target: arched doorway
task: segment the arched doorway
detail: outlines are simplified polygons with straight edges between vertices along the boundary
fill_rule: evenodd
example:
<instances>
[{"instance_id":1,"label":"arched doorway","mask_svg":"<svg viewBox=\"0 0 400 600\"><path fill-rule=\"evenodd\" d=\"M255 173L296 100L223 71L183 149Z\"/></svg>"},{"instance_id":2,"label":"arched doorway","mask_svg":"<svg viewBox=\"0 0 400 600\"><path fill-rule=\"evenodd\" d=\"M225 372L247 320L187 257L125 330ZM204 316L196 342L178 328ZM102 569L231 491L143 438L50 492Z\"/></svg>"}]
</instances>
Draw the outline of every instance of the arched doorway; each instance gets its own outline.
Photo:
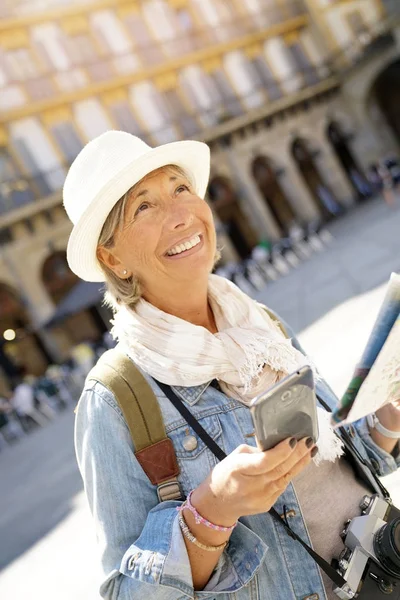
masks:
<instances>
[{"instance_id":1,"label":"arched doorway","mask_svg":"<svg viewBox=\"0 0 400 600\"><path fill-rule=\"evenodd\" d=\"M348 137L343 131L341 125L336 121L331 121L327 128L327 137L335 152L352 187L355 193L360 200L371 195L371 190L369 185L365 178L362 170L355 158L349 146Z\"/></svg>"},{"instance_id":2,"label":"arched doorway","mask_svg":"<svg viewBox=\"0 0 400 600\"><path fill-rule=\"evenodd\" d=\"M52 327L53 333L57 339L62 351L67 351L71 345L78 344L85 341L97 341L107 329L104 320L100 314L100 307L95 303L82 308L77 307L75 311L73 305L67 316L63 320ZM42 269L42 281L48 293L56 306L67 299L69 294L79 285L85 285L70 269L67 262L65 251L56 251L47 258L44 263Z\"/></svg>"},{"instance_id":3,"label":"arched doorway","mask_svg":"<svg viewBox=\"0 0 400 600\"><path fill-rule=\"evenodd\" d=\"M227 177L221 176L216 176L209 182L208 193L212 205L230 238L235 249L242 260L248 258L252 250L258 243L257 235L249 223L238 202L237 195L231 182Z\"/></svg>"},{"instance_id":4,"label":"arched doorway","mask_svg":"<svg viewBox=\"0 0 400 600\"><path fill-rule=\"evenodd\" d=\"M293 157L302 176L310 191L313 198L320 210L323 221L329 220L336 215L342 212L342 208L336 199L333 193L324 180L324 178L315 162L315 153L311 150L307 141L303 138L298 137L293 142L291 150Z\"/></svg>"},{"instance_id":5,"label":"arched doorway","mask_svg":"<svg viewBox=\"0 0 400 600\"><path fill-rule=\"evenodd\" d=\"M296 216L294 211L280 185L277 174L270 159L264 156L260 155L253 160L252 167L252 173L268 207L272 214L281 232L281 236L286 236L290 233L290 229L296 221Z\"/></svg>"},{"instance_id":6,"label":"arched doorway","mask_svg":"<svg viewBox=\"0 0 400 600\"><path fill-rule=\"evenodd\" d=\"M376 79L371 90L372 94L376 99L379 106L386 120L389 124L395 135L400 145L400 113L399 109L400 103L400 58L385 68Z\"/></svg>"},{"instance_id":7,"label":"arched doorway","mask_svg":"<svg viewBox=\"0 0 400 600\"><path fill-rule=\"evenodd\" d=\"M66 258L66 251L56 251L45 260L42 269L42 280L48 293L55 304L58 304L78 282L79 278L70 270Z\"/></svg>"},{"instance_id":8,"label":"arched doorway","mask_svg":"<svg viewBox=\"0 0 400 600\"><path fill-rule=\"evenodd\" d=\"M6 377L10 380L17 376L22 367L29 374L38 375L42 374L50 363L50 358L39 337L33 329L23 301L17 292L7 284L0 282L0 366Z\"/></svg>"}]
</instances>

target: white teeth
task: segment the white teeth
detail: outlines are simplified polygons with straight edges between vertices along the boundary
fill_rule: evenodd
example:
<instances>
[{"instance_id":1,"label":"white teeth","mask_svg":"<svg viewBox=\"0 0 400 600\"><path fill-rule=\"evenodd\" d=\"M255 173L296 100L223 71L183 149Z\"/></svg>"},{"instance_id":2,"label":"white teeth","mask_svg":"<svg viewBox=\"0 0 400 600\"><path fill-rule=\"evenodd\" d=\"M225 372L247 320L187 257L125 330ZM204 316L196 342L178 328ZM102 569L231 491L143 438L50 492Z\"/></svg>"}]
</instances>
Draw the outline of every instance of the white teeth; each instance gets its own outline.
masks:
<instances>
[{"instance_id":1,"label":"white teeth","mask_svg":"<svg viewBox=\"0 0 400 600\"><path fill-rule=\"evenodd\" d=\"M172 255L179 254L199 244L200 242L200 236L198 235L193 238L187 242L178 245L173 248L167 252L167 255L171 256Z\"/></svg>"}]
</instances>

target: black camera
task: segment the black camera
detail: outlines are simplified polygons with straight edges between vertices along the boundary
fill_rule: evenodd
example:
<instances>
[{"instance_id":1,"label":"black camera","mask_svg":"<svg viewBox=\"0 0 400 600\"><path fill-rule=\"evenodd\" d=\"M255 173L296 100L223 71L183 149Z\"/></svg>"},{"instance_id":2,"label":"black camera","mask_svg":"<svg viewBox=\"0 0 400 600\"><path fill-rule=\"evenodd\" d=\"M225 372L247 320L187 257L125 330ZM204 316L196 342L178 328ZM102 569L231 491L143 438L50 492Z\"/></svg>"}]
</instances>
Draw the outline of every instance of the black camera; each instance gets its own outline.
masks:
<instances>
[{"instance_id":1,"label":"black camera","mask_svg":"<svg viewBox=\"0 0 400 600\"><path fill-rule=\"evenodd\" d=\"M360 505L361 515L345 523L345 527L341 535L344 542L345 547L337 561L333 561L336 569L348 583L341 588L334 587L334 591L339 598L346 600L357 598L361 600L376 600L385 599L400 600L400 510L378 495L364 496Z\"/></svg>"}]
</instances>

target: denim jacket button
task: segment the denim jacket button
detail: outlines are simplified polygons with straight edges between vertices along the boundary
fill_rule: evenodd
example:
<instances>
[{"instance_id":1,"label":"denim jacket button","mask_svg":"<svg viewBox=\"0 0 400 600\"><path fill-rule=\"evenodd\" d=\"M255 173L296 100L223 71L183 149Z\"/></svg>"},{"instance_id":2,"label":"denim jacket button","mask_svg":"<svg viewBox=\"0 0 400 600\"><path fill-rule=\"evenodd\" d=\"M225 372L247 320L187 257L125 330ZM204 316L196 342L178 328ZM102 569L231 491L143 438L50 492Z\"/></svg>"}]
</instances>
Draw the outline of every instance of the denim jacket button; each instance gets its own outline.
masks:
<instances>
[{"instance_id":1,"label":"denim jacket button","mask_svg":"<svg viewBox=\"0 0 400 600\"><path fill-rule=\"evenodd\" d=\"M196 449L198 444L198 442L195 436L191 435L184 437L182 444L185 450L188 451L192 451Z\"/></svg>"}]
</instances>

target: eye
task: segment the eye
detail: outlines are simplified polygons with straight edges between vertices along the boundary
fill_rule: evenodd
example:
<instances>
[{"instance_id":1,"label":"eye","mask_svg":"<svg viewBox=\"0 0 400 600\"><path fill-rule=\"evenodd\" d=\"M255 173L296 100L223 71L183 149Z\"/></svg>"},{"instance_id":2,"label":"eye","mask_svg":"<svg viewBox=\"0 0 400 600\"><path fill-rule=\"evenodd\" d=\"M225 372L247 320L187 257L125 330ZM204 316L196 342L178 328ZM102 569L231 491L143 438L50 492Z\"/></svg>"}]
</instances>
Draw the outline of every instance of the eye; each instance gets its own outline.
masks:
<instances>
[{"instance_id":1,"label":"eye","mask_svg":"<svg viewBox=\"0 0 400 600\"><path fill-rule=\"evenodd\" d=\"M184 190L186 191L190 191L189 188L189 186L185 184L181 184L176 188L175 193L182 193L180 192Z\"/></svg>"},{"instance_id":2,"label":"eye","mask_svg":"<svg viewBox=\"0 0 400 600\"><path fill-rule=\"evenodd\" d=\"M150 204L147 202L143 202L137 209L135 212L135 216L141 212L142 212L148 208L149 208Z\"/></svg>"}]
</instances>

